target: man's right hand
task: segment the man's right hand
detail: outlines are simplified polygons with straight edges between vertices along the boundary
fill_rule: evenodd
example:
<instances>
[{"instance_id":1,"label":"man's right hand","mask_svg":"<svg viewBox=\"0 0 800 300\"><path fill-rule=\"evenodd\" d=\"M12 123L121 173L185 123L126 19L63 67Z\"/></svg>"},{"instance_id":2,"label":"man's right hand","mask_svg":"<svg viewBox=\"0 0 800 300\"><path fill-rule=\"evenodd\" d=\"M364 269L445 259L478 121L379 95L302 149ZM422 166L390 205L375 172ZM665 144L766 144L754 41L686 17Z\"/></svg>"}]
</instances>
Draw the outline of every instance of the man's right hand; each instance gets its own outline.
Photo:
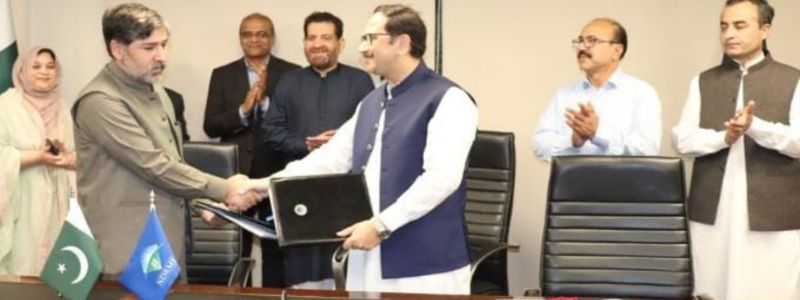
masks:
<instances>
[{"instance_id":1,"label":"man's right hand","mask_svg":"<svg viewBox=\"0 0 800 300\"><path fill-rule=\"evenodd\" d=\"M571 136L571 139L573 147L578 148L582 147L585 143L587 141L576 132L574 130Z\"/></svg>"},{"instance_id":2,"label":"man's right hand","mask_svg":"<svg viewBox=\"0 0 800 300\"><path fill-rule=\"evenodd\" d=\"M228 184L228 188L225 202L232 211L244 211L254 206L262 200L261 194L256 191L251 190L249 182L250 181L245 175L237 174L227 179Z\"/></svg>"},{"instance_id":3,"label":"man's right hand","mask_svg":"<svg viewBox=\"0 0 800 300\"><path fill-rule=\"evenodd\" d=\"M267 77L266 66L261 66L257 68L258 80L251 87L244 101L241 106L241 110L245 115L249 115L253 109L254 105L262 99L264 95L266 84Z\"/></svg>"},{"instance_id":4,"label":"man's right hand","mask_svg":"<svg viewBox=\"0 0 800 300\"><path fill-rule=\"evenodd\" d=\"M247 181L243 188L250 192L256 193L263 199L269 197L269 189L270 177L264 177L266 178L255 179L251 179Z\"/></svg>"},{"instance_id":5,"label":"man's right hand","mask_svg":"<svg viewBox=\"0 0 800 300\"><path fill-rule=\"evenodd\" d=\"M755 101L751 100L746 105L737 111L731 119L724 123L726 128L725 141L728 145L730 145L737 141L740 137L746 133L752 123L753 115L755 107Z\"/></svg>"},{"instance_id":6,"label":"man's right hand","mask_svg":"<svg viewBox=\"0 0 800 300\"><path fill-rule=\"evenodd\" d=\"M253 109L256 102L260 100L260 95L262 95L262 87L258 84L254 84L250 89L246 96L245 100L240 106L241 111L246 115L249 115Z\"/></svg>"}]
</instances>

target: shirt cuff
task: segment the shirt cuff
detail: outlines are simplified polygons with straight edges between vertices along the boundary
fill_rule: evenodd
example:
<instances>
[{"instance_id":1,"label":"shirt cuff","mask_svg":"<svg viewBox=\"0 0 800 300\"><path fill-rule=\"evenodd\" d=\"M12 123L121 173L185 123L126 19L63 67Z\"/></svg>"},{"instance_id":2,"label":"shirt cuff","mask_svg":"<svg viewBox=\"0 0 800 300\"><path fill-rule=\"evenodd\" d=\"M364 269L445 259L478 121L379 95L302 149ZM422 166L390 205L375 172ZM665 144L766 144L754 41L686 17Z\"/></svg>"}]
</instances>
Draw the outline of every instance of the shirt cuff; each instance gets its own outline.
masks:
<instances>
[{"instance_id":1,"label":"shirt cuff","mask_svg":"<svg viewBox=\"0 0 800 300\"><path fill-rule=\"evenodd\" d=\"M244 113L240 105L238 108L238 112L240 119L241 124L244 126L248 126L249 124L247 119L248 115Z\"/></svg>"},{"instance_id":2,"label":"shirt cuff","mask_svg":"<svg viewBox=\"0 0 800 300\"><path fill-rule=\"evenodd\" d=\"M594 137L589 141L593 144L605 151L608 150L609 146L611 142L609 137L613 134L609 129L605 126L598 125L598 128L596 132Z\"/></svg>"},{"instance_id":3,"label":"shirt cuff","mask_svg":"<svg viewBox=\"0 0 800 300\"><path fill-rule=\"evenodd\" d=\"M265 96L262 100L257 103L266 111L270 102L270 100L269 96Z\"/></svg>"},{"instance_id":4,"label":"shirt cuff","mask_svg":"<svg viewBox=\"0 0 800 300\"><path fill-rule=\"evenodd\" d=\"M399 228L406 224L407 222L403 216L390 206L382 212L374 217L384 224L390 232L395 232Z\"/></svg>"},{"instance_id":5,"label":"shirt cuff","mask_svg":"<svg viewBox=\"0 0 800 300\"><path fill-rule=\"evenodd\" d=\"M725 148L727 148L731 146L727 144L725 140L726 131L724 129L723 131L719 131L715 132L712 136L712 138L709 142L709 144L714 148L715 152Z\"/></svg>"},{"instance_id":6,"label":"shirt cuff","mask_svg":"<svg viewBox=\"0 0 800 300\"><path fill-rule=\"evenodd\" d=\"M749 128L746 133L747 135L752 137L752 138L757 140L761 137L766 133L769 133L770 129L770 123L759 118L754 116L751 124Z\"/></svg>"}]
</instances>

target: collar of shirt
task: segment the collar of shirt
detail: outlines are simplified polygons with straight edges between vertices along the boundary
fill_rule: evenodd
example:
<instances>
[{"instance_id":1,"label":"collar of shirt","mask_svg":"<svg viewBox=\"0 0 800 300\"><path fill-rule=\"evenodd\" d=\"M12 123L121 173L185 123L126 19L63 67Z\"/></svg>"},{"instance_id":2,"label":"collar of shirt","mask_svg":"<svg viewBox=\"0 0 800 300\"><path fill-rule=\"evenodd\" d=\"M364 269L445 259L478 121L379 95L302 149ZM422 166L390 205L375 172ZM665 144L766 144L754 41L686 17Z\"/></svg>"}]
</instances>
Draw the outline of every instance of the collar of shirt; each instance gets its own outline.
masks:
<instances>
[{"instance_id":1,"label":"collar of shirt","mask_svg":"<svg viewBox=\"0 0 800 300\"><path fill-rule=\"evenodd\" d=\"M403 80L399 85L393 86L387 82L386 85L386 95L388 99L390 99L403 93L408 90L416 84L423 81L426 78L431 75L432 71L426 67L426 65L422 62L420 62L413 72Z\"/></svg>"},{"instance_id":2,"label":"collar of shirt","mask_svg":"<svg viewBox=\"0 0 800 300\"><path fill-rule=\"evenodd\" d=\"M759 52L755 59L753 59L743 65L738 61L734 60L739 66L740 70L746 73L747 73L748 69L757 64L763 61L766 57L763 52Z\"/></svg>"},{"instance_id":3,"label":"collar of shirt","mask_svg":"<svg viewBox=\"0 0 800 300\"><path fill-rule=\"evenodd\" d=\"M597 90L615 89L619 86L622 79L624 73L621 68L617 68L614 73L610 76L606 83L605 83ZM587 91L591 90L593 87L589 81L587 77L582 80L582 88Z\"/></svg>"},{"instance_id":4,"label":"collar of shirt","mask_svg":"<svg viewBox=\"0 0 800 300\"><path fill-rule=\"evenodd\" d=\"M143 81L133 77L125 71L113 61L108 63L107 67L112 76L141 97L145 99L155 100L154 96L157 96L154 92L153 84Z\"/></svg>"},{"instance_id":5,"label":"collar of shirt","mask_svg":"<svg viewBox=\"0 0 800 300\"><path fill-rule=\"evenodd\" d=\"M319 71L315 69L311 66L306 67L311 73L315 74L317 78L323 79L334 75L340 71L341 67L341 63L337 63L335 67L329 71L327 72L325 77L322 77Z\"/></svg>"}]
</instances>

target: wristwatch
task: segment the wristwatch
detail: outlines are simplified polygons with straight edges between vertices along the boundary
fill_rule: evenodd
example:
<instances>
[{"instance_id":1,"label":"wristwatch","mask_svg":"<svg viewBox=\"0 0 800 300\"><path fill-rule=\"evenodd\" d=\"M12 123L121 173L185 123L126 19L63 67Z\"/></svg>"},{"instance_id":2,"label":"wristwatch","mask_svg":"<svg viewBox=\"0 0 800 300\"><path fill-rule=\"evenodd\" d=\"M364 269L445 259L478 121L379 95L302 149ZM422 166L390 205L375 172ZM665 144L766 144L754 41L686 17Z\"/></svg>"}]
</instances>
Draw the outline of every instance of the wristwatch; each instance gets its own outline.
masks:
<instances>
[{"instance_id":1,"label":"wristwatch","mask_svg":"<svg viewBox=\"0 0 800 300\"><path fill-rule=\"evenodd\" d=\"M376 216L377 217L373 217L373 223L378 233L378 237L382 240L384 240L388 238L391 234L392 233L384 223Z\"/></svg>"}]
</instances>

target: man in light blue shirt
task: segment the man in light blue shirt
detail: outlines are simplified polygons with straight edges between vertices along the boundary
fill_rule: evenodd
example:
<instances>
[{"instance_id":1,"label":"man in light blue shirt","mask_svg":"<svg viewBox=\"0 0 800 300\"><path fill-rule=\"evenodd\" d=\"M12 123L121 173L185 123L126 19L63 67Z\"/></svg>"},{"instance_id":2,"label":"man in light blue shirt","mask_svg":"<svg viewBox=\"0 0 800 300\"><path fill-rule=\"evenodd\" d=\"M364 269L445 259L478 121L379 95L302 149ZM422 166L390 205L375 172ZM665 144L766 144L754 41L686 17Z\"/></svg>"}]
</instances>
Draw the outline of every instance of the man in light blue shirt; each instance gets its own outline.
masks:
<instances>
[{"instance_id":1,"label":"man in light blue shirt","mask_svg":"<svg viewBox=\"0 0 800 300\"><path fill-rule=\"evenodd\" d=\"M582 30L581 35L572 41L579 68L586 73L586 77L556 92L550 103L540 118L539 124L533 135L534 154L538 157L548 161L552 156L567 155L655 155L659 153L661 137L661 110L659 98L654 88L646 82L625 73L618 67L627 50L627 35L625 30L616 20L601 18L590 21Z\"/></svg>"}]
</instances>

